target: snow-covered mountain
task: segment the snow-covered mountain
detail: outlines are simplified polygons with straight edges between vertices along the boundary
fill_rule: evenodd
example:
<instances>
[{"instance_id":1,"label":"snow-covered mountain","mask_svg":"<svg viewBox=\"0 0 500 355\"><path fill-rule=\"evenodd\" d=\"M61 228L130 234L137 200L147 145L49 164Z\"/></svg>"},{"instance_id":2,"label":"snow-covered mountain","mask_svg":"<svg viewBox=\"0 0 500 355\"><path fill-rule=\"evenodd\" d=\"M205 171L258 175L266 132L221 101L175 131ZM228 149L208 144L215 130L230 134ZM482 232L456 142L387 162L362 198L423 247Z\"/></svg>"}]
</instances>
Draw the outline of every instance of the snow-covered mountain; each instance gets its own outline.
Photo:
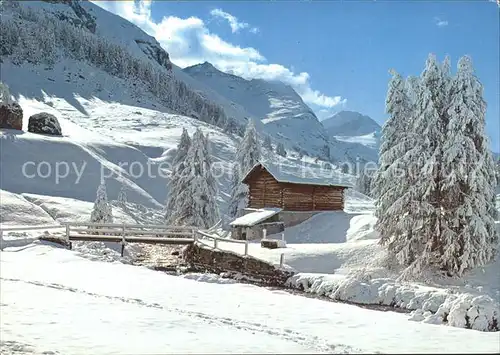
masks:
<instances>
[{"instance_id":1,"label":"snow-covered mountain","mask_svg":"<svg viewBox=\"0 0 500 355\"><path fill-rule=\"evenodd\" d=\"M259 80L248 81L216 71L221 78L219 87L195 74L193 68L184 71L172 64L167 53L156 40L131 23L87 1L31 1L27 2L2 2L0 29L1 80L9 86L11 92L24 111L24 131L0 130L1 153L0 188L26 200L26 194L64 198L90 202L94 201L101 168L114 173L107 181L109 199L115 199L122 186L126 186L130 200L152 208L161 208L167 193L167 179L158 177L160 171L168 170L160 164L169 162L184 126L192 135L198 127L210 134L211 150L214 160L228 171L219 181L219 207L225 212L228 193L230 166L240 139L238 135L249 118L259 118L255 124L260 134L269 134L276 141L283 141L289 151L295 147L305 154L303 161L312 163L328 147L333 158L340 161L360 155L368 157L374 152L359 144L329 140L323 127L314 114L292 89L280 83L269 83ZM29 116L40 112L47 112L56 116L62 128L63 137L45 136L26 132ZM25 162L33 162L34 169L41 164L51 167L53 173L57 164L67 162L71 169L65 177L56 182L53 175L47 178L31 178L20 173ZM287 164L302 164L295 153L283 158L266 151L265 158L285 160ZM138 176L131 163L153 169L153 176L146 174ZM230 81L239 85L238 94L231 94ZM81 177L76 170L84 165ZM45 200L31 198L28 202Z\"/></svg>"},{"instance_id":2,"label":"snow-covered mountain","mask_svg":"<svg viewBox=\"0 0 500 355\"><path fill-rule=\"evenodd\" d=\"M340 111L333 116L322 121L321 121L327 132L329 137L340 141L352 143L358 143L374 149L378 149L381 127L378 123L368 116L355 111Z\"/></svg>"},{"instance_id":3,"label":"snow-covered mountain","mask_svg":"<svg viewBox=\"0 0 500 355\"><path fill-rule=\"evenodd\" d=\"M325 153L329 150L329 140L324 129L312 110L306 105L298 94L289 86L281 82L273 82L257 79L249 80L217 70L212 64L206 62L182 70L198 81L203 83L224 97L240 106L254 118L263 123L265 133L271 135L275 140L283 142L286 146L302 152L325 157Z\"/></svg>"}]
</instances>

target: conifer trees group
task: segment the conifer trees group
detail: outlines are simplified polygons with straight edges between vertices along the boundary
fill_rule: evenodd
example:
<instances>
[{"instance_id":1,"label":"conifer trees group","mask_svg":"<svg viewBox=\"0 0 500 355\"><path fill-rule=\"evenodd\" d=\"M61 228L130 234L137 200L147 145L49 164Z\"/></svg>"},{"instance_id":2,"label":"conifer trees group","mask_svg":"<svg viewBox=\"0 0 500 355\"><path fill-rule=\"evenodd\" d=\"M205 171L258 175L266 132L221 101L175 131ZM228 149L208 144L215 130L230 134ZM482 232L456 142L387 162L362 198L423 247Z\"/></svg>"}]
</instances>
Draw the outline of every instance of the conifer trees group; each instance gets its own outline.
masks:
<instances>
[{"instance_id":1,"label":"conifer trees group","mask_svg":"<svg viewBox=\"0 0 500 355\"><path fill-rule=\"evenodd\" d=\"M381 243L387 246L389 255L402 265L407 266L407 272L417 274L427 268L442 270L449 275L461 275L465 270L486 264L493 259L499 241L494 222L496 210L494 204L496 180L493 161L485 133L485 119L486 105L482 96L482 86L475 74L470 57L465 56L459 60L456 74L452 77L450 73L450 62L447 57L443 63L438 63L434 55L430 55L420 78L409 77L406 81L393 70L386 101L386 108L389 118L383 128L379 159L379 168L373 180L372 192L376 200L377 229L381 236Z\"/></svg>"},{"instance_id":2,"label":"conifer trees group","mask_svg":"<svg viewBox=\"0 0 500 355\"><path fill-rule=\"evenodd\" d=\"M217 182L211 171L212 165L212 161L209 150L209 143L207 137L203 135L202 131L198 128L191 140L186 130L184 129L177 149L177 153L174 158L171 178L168 185L169 189L169 194L167 199L165 220L167 224L176 225L186 225L195 226L201 228L208 228L214 225L219 219L219 212L216 199L218 193Z\"/></svg>"}]
</instances>

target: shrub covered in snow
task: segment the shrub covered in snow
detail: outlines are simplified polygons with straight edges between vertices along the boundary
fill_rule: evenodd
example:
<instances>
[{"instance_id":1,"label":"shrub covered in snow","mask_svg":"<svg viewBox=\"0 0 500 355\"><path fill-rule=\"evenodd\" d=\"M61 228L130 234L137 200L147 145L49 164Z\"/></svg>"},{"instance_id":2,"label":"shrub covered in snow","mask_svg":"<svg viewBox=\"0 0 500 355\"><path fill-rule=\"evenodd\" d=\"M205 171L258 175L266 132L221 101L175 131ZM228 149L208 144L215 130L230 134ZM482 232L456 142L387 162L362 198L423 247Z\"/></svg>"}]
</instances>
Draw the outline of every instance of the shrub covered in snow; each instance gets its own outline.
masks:
<instances>
[{"instance_id":1,"label":"shrub covered in snow","mask_svg":"<svg viewBox=\"0 0 500 355\"><path fill-rule=\"evenodd\" d=\"M426 287L408 283L401 283L389 278L372 278L364 272L357 275L336 275L304 274L300 273L291 277L287 282L287 286L336 300L368 305L383 305L415 311L410 315L410 320L421 321L436 324L445 324L456 327L467 328L483 331L500 331L499 318L499 302L488 295L476 295L469 293L453 293L449 290L430 287Z\"/></svg>"}]
</instances>

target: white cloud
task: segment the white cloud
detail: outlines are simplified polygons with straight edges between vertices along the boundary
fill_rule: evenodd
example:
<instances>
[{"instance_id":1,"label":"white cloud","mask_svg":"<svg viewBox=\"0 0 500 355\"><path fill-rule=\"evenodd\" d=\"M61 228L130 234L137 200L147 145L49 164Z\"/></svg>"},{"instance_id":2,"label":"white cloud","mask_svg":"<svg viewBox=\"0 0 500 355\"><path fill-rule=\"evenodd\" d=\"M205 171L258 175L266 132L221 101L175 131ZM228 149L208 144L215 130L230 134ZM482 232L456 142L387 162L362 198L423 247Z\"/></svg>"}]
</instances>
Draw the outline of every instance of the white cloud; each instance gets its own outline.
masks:
<instances>
[{"instance_id":1,"label":"white cloud","mask_svg":"<svg viewBox=\"0 0 500 355\"><path fill-rule=\"evenodd\" d=\"M225 41L215 34L210 32L203 20L197 17L181 18L173 16L163 17L158 23L151 18L151 1L142 1L138 2L126 1L102 2L96 0L96 4L125 18L136 24L149 34L157 39L166 50L175 64L181 67L189 66L208 61L221 71L229 72L247 79L279 80L293 87L306 103L310 105L317 112L321 109L330 109L339 105L345 104L346 100L339 96L329 96L312 88L309 74L305 72L297 73L280 64L268 63L266 59L257 49L250 47L242 47Z\"/></svg>"},{"instance_id":2,"label":"white cloud","mask_svg":"<svg viewBox=\"0 0 500 355\"><path fill-rule=\"evenodd\" d=\"M442 19L438 17L434 17L434 21L436 25L436 26L440 27L444 27L448 25L449 24L447 20Z\"/></svg>"},{"instance_id":3,"label":"white cloud","mask_svg":"<svg viewBox=\"0 0 500 355\"><path fill-rule=\"evenodd\" d=\"M220 9L213 9L210 13L212 16L226 20L230 26L233 34L239 32L239 30L248 28L251 33L258 33L259 29L257 27L253 27L249 28L251 26L248 23L239 21L238 18Z\"/></svg>"}]
</instances>

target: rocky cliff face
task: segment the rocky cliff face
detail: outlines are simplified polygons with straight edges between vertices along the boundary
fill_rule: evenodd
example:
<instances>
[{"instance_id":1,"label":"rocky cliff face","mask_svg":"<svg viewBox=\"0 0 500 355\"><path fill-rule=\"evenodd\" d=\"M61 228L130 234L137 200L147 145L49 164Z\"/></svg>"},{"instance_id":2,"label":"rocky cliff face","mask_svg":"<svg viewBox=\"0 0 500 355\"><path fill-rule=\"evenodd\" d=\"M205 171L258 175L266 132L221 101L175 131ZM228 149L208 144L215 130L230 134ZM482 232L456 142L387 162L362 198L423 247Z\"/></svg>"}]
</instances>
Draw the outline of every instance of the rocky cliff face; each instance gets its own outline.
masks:
<instances>
[{"instance_id":1,"label":"rocky cliff face","mask_svg":"<svg viewBox=\"0 0 500 355\"><path fill-rule=\"evenodd\" d=\"M69 16L63 12L55 12L55 14L60 20L67 21L78 27L84 27L94 34L97 26L95 18L91 15L80 5L80 1L74 0L42 0L45 2L55 4L63 4L68 6L73 12L75 16Z\"/></svg>"}]
</instances>

